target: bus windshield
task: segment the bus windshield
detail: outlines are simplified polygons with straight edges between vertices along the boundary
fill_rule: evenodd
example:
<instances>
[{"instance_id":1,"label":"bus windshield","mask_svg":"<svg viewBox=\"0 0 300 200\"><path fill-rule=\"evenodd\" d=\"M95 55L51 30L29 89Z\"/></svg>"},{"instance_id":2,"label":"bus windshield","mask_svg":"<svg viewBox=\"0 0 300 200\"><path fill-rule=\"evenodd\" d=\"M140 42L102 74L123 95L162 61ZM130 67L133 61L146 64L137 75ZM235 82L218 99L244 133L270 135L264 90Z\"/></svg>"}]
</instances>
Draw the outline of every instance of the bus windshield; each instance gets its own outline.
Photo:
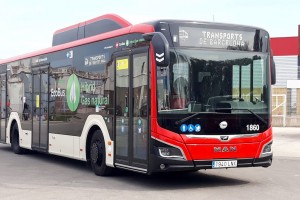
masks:
<instances>
[{"instance_id":1,"label":"bus windshield","mask_svg":"<svg viewBox=\"0 0 300 200\"><path fill-rule=\"evenodd\" d=\"M267 73L268 73L268 53L246 52L212 50L188 49L181 48L171 52L171 63L169 67L159 67L157 70L157 77L158 115L168 114L169 115L178 116L179 119L196 113L207 115L206 114L220 112L235 114L250 114L248 110L258 115L267 115L269 111L269 93Z\"/></svg>"}]
</instances>

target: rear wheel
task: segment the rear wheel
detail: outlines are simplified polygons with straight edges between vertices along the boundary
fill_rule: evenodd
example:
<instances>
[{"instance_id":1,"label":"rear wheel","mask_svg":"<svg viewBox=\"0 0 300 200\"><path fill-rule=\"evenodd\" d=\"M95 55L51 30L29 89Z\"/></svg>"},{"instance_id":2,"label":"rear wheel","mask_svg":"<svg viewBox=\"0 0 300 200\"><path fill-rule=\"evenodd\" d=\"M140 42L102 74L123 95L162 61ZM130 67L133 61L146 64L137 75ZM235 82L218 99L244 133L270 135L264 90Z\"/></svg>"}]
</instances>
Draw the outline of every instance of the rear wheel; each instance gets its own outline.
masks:
<instances>
[{"instance_id":1,"label":"rear wheel","mask_svg":"<svg viewBox=\"0 0 300 200\"><path fill-rule=\"evenodd\" d=\"M112 172L112 168L107 166L106 165L106 157L105 144L103 136L100 130L96 130L93 134L91 141L90 148L90 161L92 169L96 175L101 176L107 176L111 174Z\"/></svg>"},{"instance_id":2,"label":"rear wheel","mask_svg":"<svg viewBox=\"0 0 300 200\"><path fill-rule=\"evenodd\" d=\"M12 129L12 133L11 131L12 136L11 147L14 153L17 154L22 154L26 152L26 150L20 147L19 142L19 134L18 127L15 123Z\"/></svg>"}]
</instances>

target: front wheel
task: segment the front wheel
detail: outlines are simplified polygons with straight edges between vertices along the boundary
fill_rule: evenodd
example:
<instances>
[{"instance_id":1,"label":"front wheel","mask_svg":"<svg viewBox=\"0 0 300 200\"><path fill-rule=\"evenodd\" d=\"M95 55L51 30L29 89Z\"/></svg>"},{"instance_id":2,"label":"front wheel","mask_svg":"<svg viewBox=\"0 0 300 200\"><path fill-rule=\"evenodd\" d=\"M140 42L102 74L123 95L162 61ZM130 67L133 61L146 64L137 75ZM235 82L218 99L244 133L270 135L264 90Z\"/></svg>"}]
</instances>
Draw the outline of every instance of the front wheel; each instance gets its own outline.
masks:
<instances>
[{"instance_id":1,"label":"front wheel","mask_svg":"<svg viewBox=\"0 0 300 200\"><path fill-rule=\"evenodd\" d=\"M91 140L90 149L90 153L91 165L92 169L96 175L101 176L107 176L111 174L112 172L112 168L107 166L106 165L106 157L105 144L103 136L100 130L96 130L93 135Z\"/></svg>"},{"instance_id":2,"label":"front wheel","mask_svg":"<svg viewBox=\"0 0 300 200\"><path fill-rule=\"evenodd\" d=\"M12 136L11 147L14 153L17 154L22 154L26 152L26 150L20 147L19 142L19 135L18 126L15 124L12 129L12 133L11 131Z\"/></svg>"}]
</instances>

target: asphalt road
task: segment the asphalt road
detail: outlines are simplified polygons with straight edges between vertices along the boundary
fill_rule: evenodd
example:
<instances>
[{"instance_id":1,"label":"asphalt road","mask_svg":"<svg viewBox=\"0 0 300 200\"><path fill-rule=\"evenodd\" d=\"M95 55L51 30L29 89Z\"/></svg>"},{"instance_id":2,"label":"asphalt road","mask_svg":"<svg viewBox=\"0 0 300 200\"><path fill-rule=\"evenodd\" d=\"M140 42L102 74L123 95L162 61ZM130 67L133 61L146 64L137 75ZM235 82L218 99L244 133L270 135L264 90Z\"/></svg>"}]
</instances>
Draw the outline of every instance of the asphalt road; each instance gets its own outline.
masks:
<instances>
[{"instance_id":1,"label":"asphalt road","mask_svg":"<svg viewBox=\"0 0 300 200\"><path fill-rule=\"evenodd\" d=\"M70 200L93 199L105 200L110 199L120 199L129 200L141 199L145 200L149 199L153 200L198 199L231 199L264 199L262 200L275 199L300 199L300 129L292 128L274 128L274 161L272 166L268 168L247 168L212 170L201 171L193 173L178 174L162 174L154 176L148 176L136 173L125 171L118 171L113 177L96 177L86 166L84 162L53 156L36 153L24 155L17 155L12 153L9 146L0 144L0 199L24 200L57 199Z\"/></svg>"}]
</instances>

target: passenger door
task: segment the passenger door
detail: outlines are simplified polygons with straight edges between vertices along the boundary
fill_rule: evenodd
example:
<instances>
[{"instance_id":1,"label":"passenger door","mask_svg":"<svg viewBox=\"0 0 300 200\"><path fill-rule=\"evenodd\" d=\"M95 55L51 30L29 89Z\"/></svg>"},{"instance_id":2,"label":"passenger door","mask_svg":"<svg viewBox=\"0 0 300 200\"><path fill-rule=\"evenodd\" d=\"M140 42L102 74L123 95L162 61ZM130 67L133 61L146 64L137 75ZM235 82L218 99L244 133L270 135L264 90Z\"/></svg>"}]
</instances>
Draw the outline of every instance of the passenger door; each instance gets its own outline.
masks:
<instances>
[{"instance_id":1,"label":"passenger door","mask_svg":"<svg viewBox=\"0 0 300 200\"><path fill-rule=\"evenodd\" d=\"M149 131L149 119L148 114L149 94L148 73L149 75L148 66L148 48L140 48L133 51L129 51L116 54L115 63L116 79L115 100L116 104L115 121L116 126L115 131L115 150L116 154L115 158L115 162L118 167L130 169L142 172L147 172L148 149Z\"/></svg>"},{"instance_id":2,"label":"passenger door","mask_svg":"<svg viewBox=\"0 0 300 200\"><path fill-rule=\"evenodd\" d=\"M1 66L0 73L0 142L5 143L6 143L6 111L7 107L6 98L6 80L7 82L6 75L6 66ZM3 71L2 69L3 67Z\"/></svg>"},{"instance_id":3,"label":"passenger door","mask_svg":"<svg viewBox=\"0 0 300 200\"><path fill-rule=\"evenodd\" d=\"M49 69L49 65L43 65L45 66L40 66L36 68L33 68L32 72L33 82L32 80L33 86L33 94L32 98L33 106L32 104L33 109L32 114L32 149L46 152L48 149L49 122L48 120L49 114L48 116L49 104L49 78L48 73Z\"/></svg>"}]
</instances>

